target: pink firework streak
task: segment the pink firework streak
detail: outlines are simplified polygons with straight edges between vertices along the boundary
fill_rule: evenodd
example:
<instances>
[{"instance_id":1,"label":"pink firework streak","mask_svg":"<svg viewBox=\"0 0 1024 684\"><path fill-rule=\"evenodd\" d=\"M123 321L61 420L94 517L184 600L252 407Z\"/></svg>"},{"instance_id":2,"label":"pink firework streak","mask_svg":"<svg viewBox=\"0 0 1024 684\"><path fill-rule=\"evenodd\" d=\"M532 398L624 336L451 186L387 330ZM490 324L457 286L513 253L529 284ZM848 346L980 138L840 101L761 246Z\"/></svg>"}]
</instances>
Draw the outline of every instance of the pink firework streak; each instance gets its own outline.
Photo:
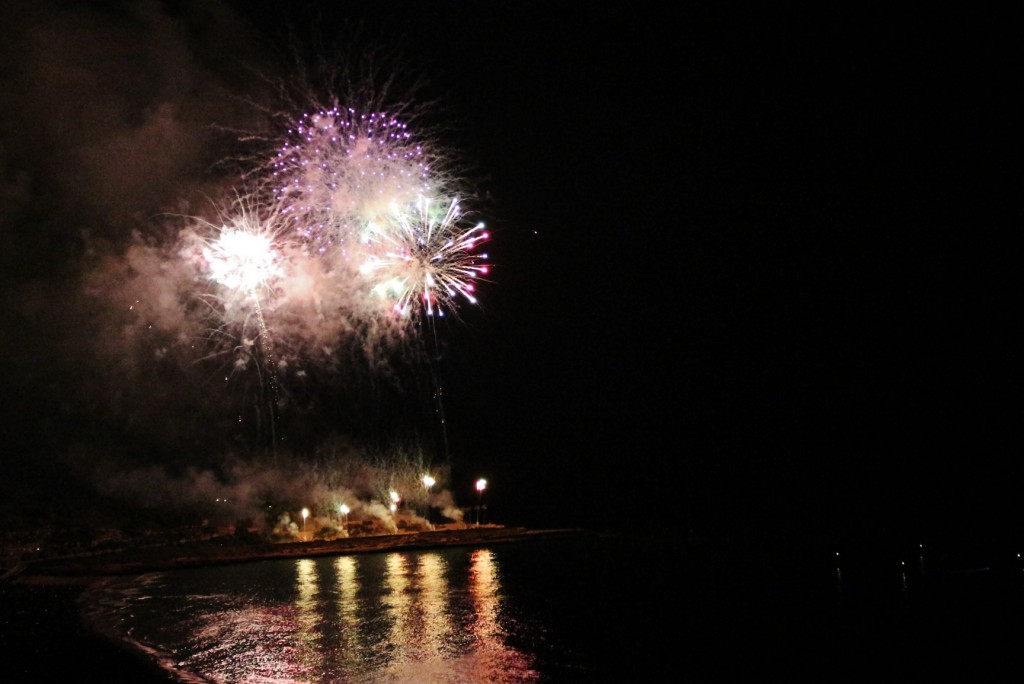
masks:
<instances>
[{"instance_id":1,"label":"pink firework streak","mask_svg":"<svg viewBox=\"0 0 1024 684\"><path fill-rule=\"evenodd\" d=\"M478 245L490 238L482 222L467 227L458 199L452 199L442 211L429 199L420 196L413 211L402 211L395 207L390 217L368 234L365 260L360 267L360 273L371 280L371 291L390 305L393 310L403 316L415 315L414 302L421 301L425 315L444 315L445 309L454 310L457 298L461 297L475 304L475 282L488 273L487 254L474 252Z\"/></svg>"}]
</instances>

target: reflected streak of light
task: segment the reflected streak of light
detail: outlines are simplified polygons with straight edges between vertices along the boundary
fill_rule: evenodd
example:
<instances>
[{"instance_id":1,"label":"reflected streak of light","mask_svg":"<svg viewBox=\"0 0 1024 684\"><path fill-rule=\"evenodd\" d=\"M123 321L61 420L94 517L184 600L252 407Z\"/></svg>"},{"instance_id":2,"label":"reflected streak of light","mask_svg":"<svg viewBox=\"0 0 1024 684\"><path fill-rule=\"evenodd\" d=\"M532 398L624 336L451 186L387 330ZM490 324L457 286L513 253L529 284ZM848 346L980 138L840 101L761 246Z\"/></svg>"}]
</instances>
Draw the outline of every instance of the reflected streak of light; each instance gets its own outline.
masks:
<instances>
[{"instance_id":1,"label":"reflected streak of light","mask_svg":"<svg viewBox=\"0 0 1024 684\"><path fill-rule=\"evenodd\" d=\"M391 624L391 632L390 643L396 647L393 653L392 662L412 645L416 643L416 636L410 628L409 621L409 613L411 602L408 590L409 581L406 555L396 553L387 555L386 562L385 584L389 591L383 599Z\"/></svg>"},{"instance_id":2,"label":"reflected streak of light","mask_svg":"<svg viewBox=\"0 0 1024 684\"><path fill-rule=\"evenodd\" d=\"M319 659L316 605L317 597L319 592L318 585L319 580L315 561L307 558L296 561L296 581L297 595L295 603L297 625L296 642L298 659L304 664L308 665Z\"/></svg>"},{"instance_id":3,"label":"reflected streak of light","mask_svg":"<svg viewBox=\"0 0 1024 684\"><path fill-rule=\"evenodd\" d=\"M244 606L236 610L226 610L217 602L216 609L200 614L200 626L192 628L190 647L191 653L176 664L184 672L202 672L211 681L296 681L308 675L308 669L294 657L296 649L291 645L295 643L296 625L293 612L287 609Z\"/></svg>"},{"instance_id":4,"label":"reflected streak of light","mask_svg":"<svg viewBox=\"0 0 1024 684\"><path fill-rule=\"evenodd\" d=\"M533 625L506 611L498 554L485 548L458 556L469 564L448 565L453 553L395 553L369 559L341 555L327 565L313 559L296 560L285 566L286 580L274 584L269 602L260 588L210 597L210 608L199 614L200 629L190 624L187 644L181 646L178 666L216 682L383 681L401 682L521 684L541 678L533 668L536 652L519 650L508 642L520 637L543 641Z\"/></svg>"},{"instance_id":5,"label":"reflected streak of light","mask_svg":"<svg viewBox=\"0 0 1024 684\"><path fill-rule=\"evenodd\" d=\"M341 647L343 651L341 661L345 663L359 664L364 656L361 652L364 646L362 626L359 615L360 605L358 594L360 586L358 570L358 561L350 556L338 556L334 564L338 579L338 617L341 628Z\"/></svg>"},{"instance_id":6,"label":"reflected streak of light","mask_svg":"<svg viewBox=\"0 0 1024 684\"><path fill-rule=\"evenodd\" d=\"M432 656L441 656L453 632L452 622L446 610L449 600L447 579L445 574L446 566L443 558L437 554L426 554L420 557L418 579L422 590L419 603L423 618L422 648Z\"/></svg>"},{"instance_id":7,"label":"reflected streak of light","mask_svg":"<svg viewBox=\"0 0 1024 684\"><path fill-rule=\"evenodd\" d=\"M476 618L470 630L478 642L487 642L499 634L501 630L497 620L499 609L499 590L498 577L492 551L485 549L473 551L471 558L470 577L470 589L474 604Z\"/></svg>"},{"instance_id":8,"label":"reflected streak of light","mask_svg":"<svg viewBox=\"0 0 1024 684\"><path fill-rule=\"evenodd\" d=\"M532 669L532 656L506 644L508 634L499 621L502 611L502 600L499 567L493 552L488 549L477 549L470 557L469 588L475 608L475 621L469 626L476 644L465 664L472 681L511 682L532 682L539 680L539 673Z\"/></svg>"}]
</instances>

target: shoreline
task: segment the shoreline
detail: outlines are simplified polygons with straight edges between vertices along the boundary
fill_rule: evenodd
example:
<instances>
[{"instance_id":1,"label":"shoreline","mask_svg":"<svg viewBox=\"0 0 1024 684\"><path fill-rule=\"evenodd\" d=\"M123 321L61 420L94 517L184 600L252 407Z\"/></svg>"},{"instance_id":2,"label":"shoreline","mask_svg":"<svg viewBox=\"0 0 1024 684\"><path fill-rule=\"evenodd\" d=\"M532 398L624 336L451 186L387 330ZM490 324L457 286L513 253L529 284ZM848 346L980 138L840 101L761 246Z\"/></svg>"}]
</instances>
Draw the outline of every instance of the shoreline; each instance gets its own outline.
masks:
<instances>
[{"instance_id":1,"label":"shoreline","mask_svg":"<svg viewBox=\"0 0 1024 684\"><path fill-rule=\"evenodd\" d=\"M124 549L96 555L82 555L34 560L7 570L0 582L22 585L87 585L104 577L215 565L256 562L266 560L413 550L459 546L477 546L581 534L585 530L574 528L532 530L522 527L507 527L499 525L484 526L351 537L303 542L253 542L231 537L220 537L204 541Z\"/></svg>"}]
</instances>

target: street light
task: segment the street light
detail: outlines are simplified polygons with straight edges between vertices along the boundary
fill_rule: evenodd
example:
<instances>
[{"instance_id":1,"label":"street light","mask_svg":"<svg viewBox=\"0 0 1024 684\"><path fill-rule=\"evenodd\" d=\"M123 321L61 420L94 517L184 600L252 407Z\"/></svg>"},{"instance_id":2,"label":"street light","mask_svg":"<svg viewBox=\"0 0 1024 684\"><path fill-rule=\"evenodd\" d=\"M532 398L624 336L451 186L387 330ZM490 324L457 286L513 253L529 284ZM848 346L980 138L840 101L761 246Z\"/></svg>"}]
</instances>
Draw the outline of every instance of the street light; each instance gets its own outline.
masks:
<instances>
[{"instance_id":1,"label":"street light","mask_svg":"<svg viewBox=\"0 0 1024 684\"><path fill-rule=\"evenodd\" d=\"M426 514L428 525L431 521L431 509L429 497L431 487L435 484L435 479L429 474L425 474L422 479L422 481L427 491Z\"/></svg>"},{"instance_id":2,"label":"street light","mask_svg":"<svg viewBox=\"0 0 1024 684\"><path fill-rule=\"evenodd\" d=\"M306 520L310 513L309 509L304 507L301 511L301 513L303 520L303 534L305 534L306 528Z\"/></svg>"},{"instance_id":3,"label":"street light","mask_svg":"<svg viewBox=\"0 0 1024 684\"><path fill-rule=\"evenodd\" d=\"M477 480L475 487L478 493L477 518L476 522L479 527L480 522L482 503L482 496L487 484L487 480L482 478Z\"/></svg>"},{"instance_id":4,"label":"street light","mask_svg":"<svg viewBox=\"0 0 1024 684\"><path fill-rule=\"evenodd\" d=\"M390 497L392 501L390 508L391 512L394 513L397 511L398 505L400 501L400 495L394 490L390 490Z\"/></svg>"},{"instance_id":5,"label":"street light","mask_svg":"<svg viewBox=\"0 0 1024 684\"><path fill-rule=\"evenodd\" d=\"M343 528L347 530L347 515L350 511L349 507L345 503L341 503L338 508L340 515L342 516Z\"/></svg>"}]
</instances>

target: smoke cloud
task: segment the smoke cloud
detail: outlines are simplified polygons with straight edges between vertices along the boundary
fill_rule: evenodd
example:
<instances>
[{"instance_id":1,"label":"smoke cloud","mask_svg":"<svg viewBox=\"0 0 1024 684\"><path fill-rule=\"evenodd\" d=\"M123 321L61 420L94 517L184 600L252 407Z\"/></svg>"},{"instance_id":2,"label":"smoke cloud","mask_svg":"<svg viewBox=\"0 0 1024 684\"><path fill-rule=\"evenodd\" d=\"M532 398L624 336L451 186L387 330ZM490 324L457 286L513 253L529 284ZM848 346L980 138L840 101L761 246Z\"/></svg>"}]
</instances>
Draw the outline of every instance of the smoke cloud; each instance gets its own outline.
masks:
<instances>
[{"instance_id":1,"label":"smoke cloud","mask_svg":"<svg viewBox=\"0 0 1024 684\"><path fill-rule=\"evenodd\" d=\"M252 103L282 101L276 87L285 77L260 35L226 4L145 2L73 3L13 1L0 10L0 104L0 294L0 352L10 400L1 426L19 473L42 471L59 488L57 477L91 488L99 497L156 509L212 511L225 518L262 518L267 506L322 505L344 500L357 512L392 520L381 488L399 483L411 493L426 467L438 477L445 467L438 443L435 393L424 339L365 309L366 299L352 295L349 274L308 259L282 276L281 297L268 298L258 313L201 290L207 278L200 256L211 227L247 193L243 159L265 151L277 110ZM460 515L439 477L432 501L453 516ZM23 504L18 484L8 482L3 493Z\"/></svg>"}]
</instances>

